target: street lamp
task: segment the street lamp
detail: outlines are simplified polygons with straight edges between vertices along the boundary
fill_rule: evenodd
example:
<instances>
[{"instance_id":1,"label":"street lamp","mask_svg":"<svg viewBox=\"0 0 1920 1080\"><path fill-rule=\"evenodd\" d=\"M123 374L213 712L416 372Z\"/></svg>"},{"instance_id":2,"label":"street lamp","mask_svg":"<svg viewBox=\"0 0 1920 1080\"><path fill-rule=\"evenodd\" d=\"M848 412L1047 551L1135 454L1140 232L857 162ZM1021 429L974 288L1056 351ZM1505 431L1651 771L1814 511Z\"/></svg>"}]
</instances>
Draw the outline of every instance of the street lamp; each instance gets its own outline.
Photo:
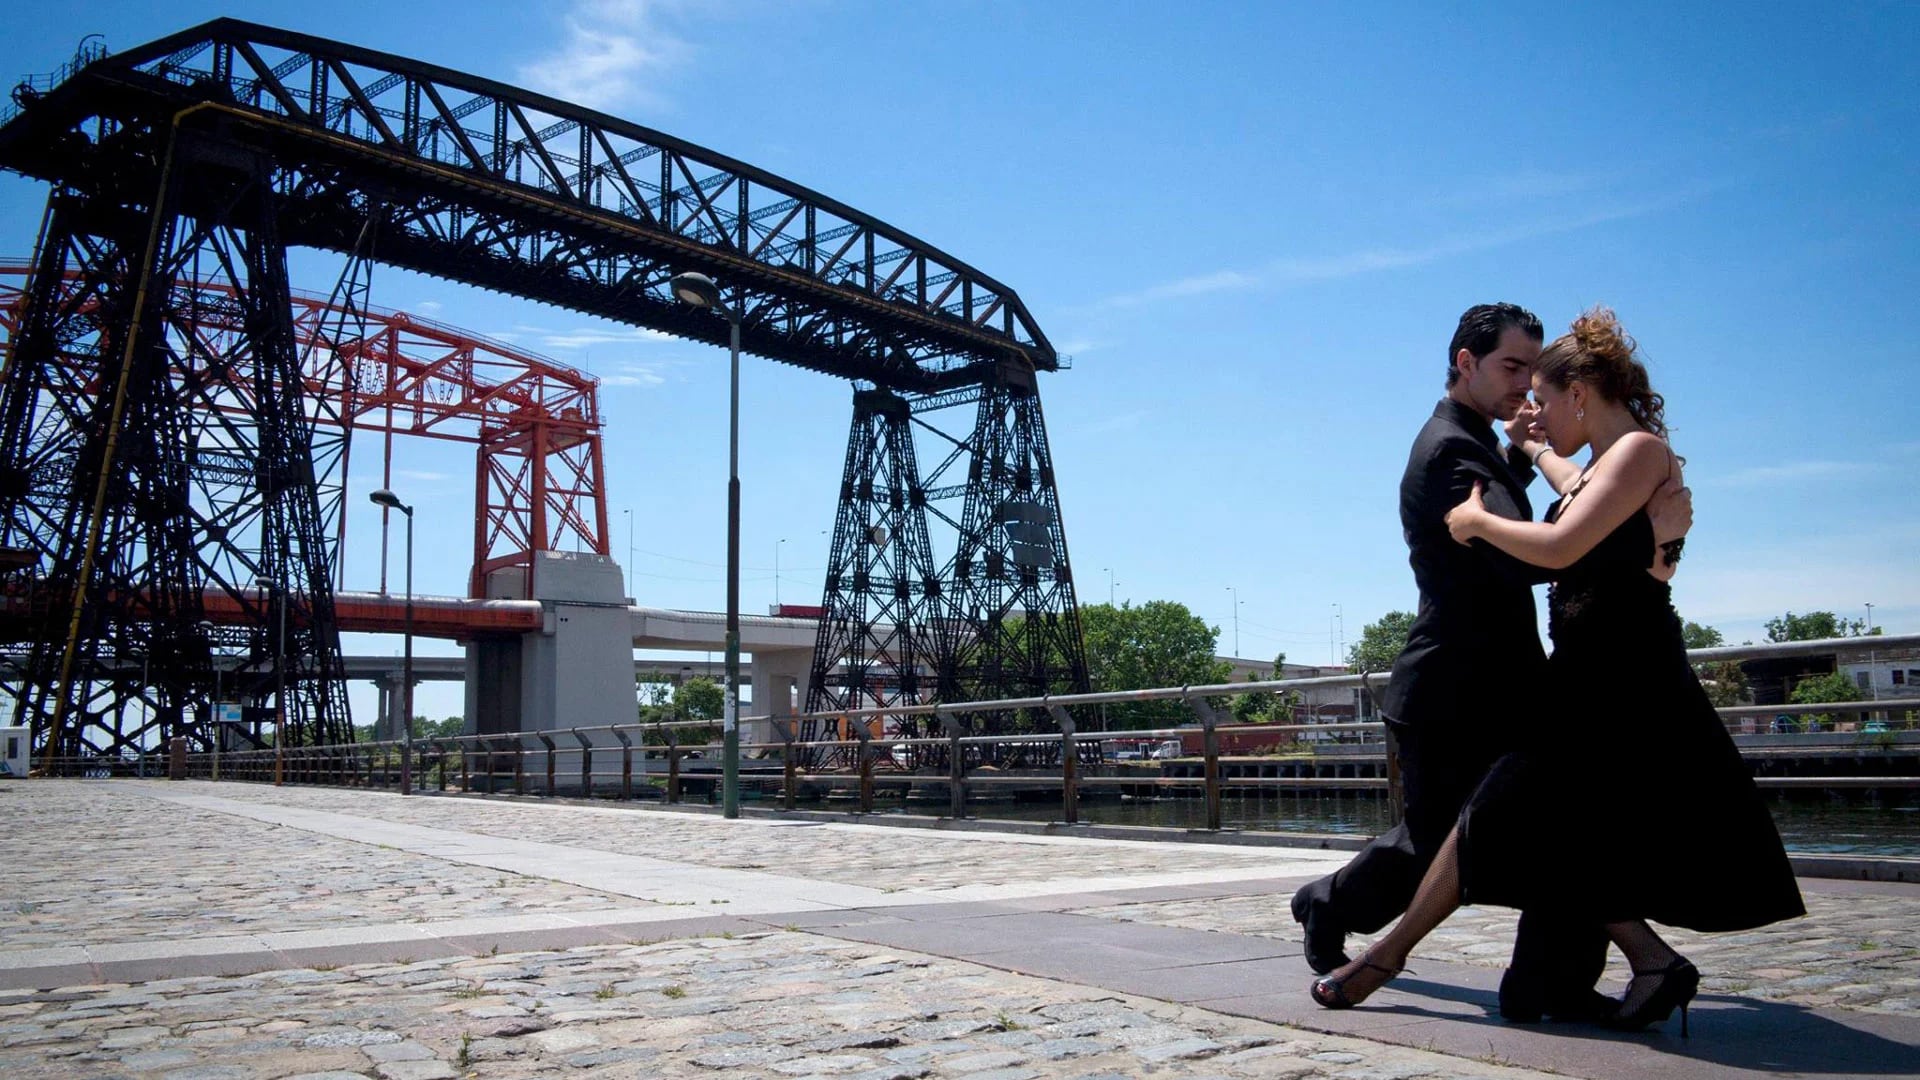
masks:
<instances>
[{"instance_id":1,"label":"street lamp","mask_svg":"<svg viewBox=\"0 0 1920 1080\"><path fill-rule=\"evenodd\" d=\"M776 542L775 557L775 604L777 609L780 605L780 562L781 546L787 542L787 538L781 538Z\"/></svg>"},{"instance_id":2,"label":"street lamp","mask_svg":"<svg viewBox=\"0 0 1920 1080\"><path fill-rule=\"evenodd\" d=\"M1101 568L1109 576L1109 607L1114 606L1115 590L1115 585L1114 572L1112 568Z\"/></svg>"},{"instance_id":3,"label":"street lamp","mask_svg":"<svg viewBox=\"0 0 1920 1080\"><path fill-rule=\"evenodd\" d=\"M370 501L388 511L399 509L406 517L406 548L403 677L400 724L401 740L400 793L404 796L411 795L411 731L413 676L412 653L413 599L411 582L413 561L412 526L413 508L402 502L392 490L381 488L370 493Z\"/></svg>"},{"instance_id":4,"label":"street lamp","mask_svg":"<svg viewBox=\"0 0 1920 1080\"><path fill-rule=\"evenodd\" d=\"M1877 681L1877 666L1875 650L1869 647L1868 666L1869 685L1871 700L1878 702ZM1865 632L1869 637L1873 634L1872 611L1874 605L1869 601L1865 606L1867 615Z\"/></svg>"},{"instance_id":5,"label":"street lamp","mask_svg":"<svg viewBox=\"0 0 1920 1080\"><path fill-rule=\"evenodd\" d=\"M1240 644L1238 628L1238 608L1240 604L1237 595L1237 587L1228 585L1227 589L1232 594L1233 600L1234 655L1237 660L1240 654Z\"/></svg>"},{"instance_id":6,"label":"street lamp","mask_svg":"<svg viewBox=\"0 0 1920 1080\"><path fill-rule=\"evenodd\" d=\"M671 290L678 300L693 307L711 309L725 318L729 325L730 368L727 551L726 645L722 763L722 810L725 818L739 817L739 754L738 699L739 682L740 488L738 472L740 326L739 313L722 302L719 289L711 279L700 273L682 272L671 278Z\"/></svg>"}]
</instances>

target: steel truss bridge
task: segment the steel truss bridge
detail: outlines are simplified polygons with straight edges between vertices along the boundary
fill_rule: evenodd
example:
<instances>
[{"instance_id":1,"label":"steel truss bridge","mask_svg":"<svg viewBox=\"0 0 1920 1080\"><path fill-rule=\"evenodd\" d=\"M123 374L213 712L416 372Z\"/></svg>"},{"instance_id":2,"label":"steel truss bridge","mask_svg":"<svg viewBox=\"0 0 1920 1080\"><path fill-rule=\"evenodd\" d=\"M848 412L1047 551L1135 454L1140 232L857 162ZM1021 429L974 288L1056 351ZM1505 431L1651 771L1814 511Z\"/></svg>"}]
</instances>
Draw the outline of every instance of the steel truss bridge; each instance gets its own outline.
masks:
<instances>
[{"instance_id":1,"label":"steel truss bridge","mask_svg":"<svg viewBox=\"0 0 1920 1080\"><path fill-rule=\"evenodd\" d=\"M1035 377L1063 362L1012 290L913 236L802 186L657 131L475 76L339 42L221 19L116 55L84 50L61 72L19 85L0 124L0 165L51 185L41 236L9 321L0 394L0 568L10 568L17 638L34 641L14 710L46 760L125 752L152 732L129 726L138 699L160 729L206 745L210 732L187 712L212 686L214 641L205 618L210 593L245 613L246 648L283 657L271 678L291 742L341 742L348 733L335 605L348 428L424 434L459 416L482 449L472 595L500 595L532 552L553 549L568 532L608 552L591 381L515 356L513 377L413 363L392 337L408 329L370 306L372 267L388 264L721 346L728 338L724 317L675 302L667 282L681 270L708 274L740 317L743 350L853 382L854 407L807 711L1086 689L1086 669L1067 547ZM345 255L339 282L324 303L294 294L285 251L298 245ZM979 722L998 731L1027 722L1012 713ZM492 390L510 384L525 392L506 407Z\"/></svg>"}]
</instances>

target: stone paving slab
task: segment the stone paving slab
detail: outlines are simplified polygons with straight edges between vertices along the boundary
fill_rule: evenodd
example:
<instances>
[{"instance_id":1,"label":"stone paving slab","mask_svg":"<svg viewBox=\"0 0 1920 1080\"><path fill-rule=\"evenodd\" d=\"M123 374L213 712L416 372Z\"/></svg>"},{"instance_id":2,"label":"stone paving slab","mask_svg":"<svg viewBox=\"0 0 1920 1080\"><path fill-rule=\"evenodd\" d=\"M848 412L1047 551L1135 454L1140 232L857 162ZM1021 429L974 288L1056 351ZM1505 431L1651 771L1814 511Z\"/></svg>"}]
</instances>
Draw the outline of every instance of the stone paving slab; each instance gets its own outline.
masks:
<instances>
[{"instance_id":1,"label":"stone paving slab","mask_svg":"<svg viewBox=\"0 0 1920 1080\"><path fill-rule=\"evenodd\" d=\"M1350 856L1343 852L1162 843L989 833L935 833L877 825L831 824L758 818L732 819L630 807L605 807L457 798L404 798L382 792L352 792L352 801L387 822L454 828L469 833L547 842L715 868L774 872L854 885L885 881L890 889L954 894L948 898L971 899L978 886L1083 879L1107 888L1117 852L1126 852L1126 871L1133 875L1166 875L1181 871L1213 873L1240 866L1242 877L1259 877L1265 867L1283 863L1338 867ZM341 791L187 783L171 785L174 789L212 790L224 798L330 811L339 809ZM990 866L982 867L983 845L992 851Z\"/></svg>"},{"instance_id":2,"label":"stone paving slab","mask_svg":"<svg viewBox=\"0 0 1920 1080\"><path fill-rule=\"evenodd\" d=\"M1836 1006L1920 1018L1920 889L1908 885L1802 881L1809 916L1740 934L1700 934L1678 929L1663 932L1669 941L1701 969L1704 991L1805 1006ZM1078 911L1098 918L1298 941L1301 933L1283 900L1265 896L1221 895L1205 899L1091 906ZM1421 944L1414 954L1413 967L1432 960L1497 969L1505 967L1517 924L1517 913L1504 908L1482 907L1459 910ZM1624 982L1628 976L1623 957L1610 950L1607 977ZM1352 935L1349 951L1355 955L1378 935Z\"/></svg>"},{"instance_id":3,"label":"stone paving slab","mask_svg":"<svg viewBox=\"0 0 1920 1080\"><path fill-rule=\"evenodd\" d=\"M18 826L0 832L0 916L6 920L0 951L64 945L83 940L116 941L232 936L257 930L279 931L357 923L603 908L627 899L553 881L453 864L428 863L401 851L238 820L230 815L184 807L156 815L153 800L138 793L164 787L163 783L76 780L40 785L16 781L0 783L0 816Z\"/></svg>"},{"instance_id":4,"label":"stone paving slab","mask_svg":"<svg viewBox=\"0 0 1920 1080\"><path fill-rule=\"evenodd\" d=\"M1836 882L1807 885L1812 916L1758 934L1697 936L1676 942L1715 965L1694 1015L1696 1038L1505 1024L1492 1017L1495 982L1511 942L1512 916L1485 910L1456 915L1421 951L1412 974L1359 1009L1333 1014L1313 1006L1285 898L1297 884L1345 860L1344 853L816 825L518 801L401 798L380 793L161 782L35 781L0 785L0 810L29 825L0 839L0 854L25 872L0 880L0 1076L434 1080L441 1077L826 1076L1065 1080L1142 1076L1240 1077L1916 1075L1920 1037L1910 1000L1920 992L1920 887ZM67 895L81 879L108 916Z\"/></svg>"},{"instance_id":5,"label":"stone paving slab","mask_svg":"<svg viewBox=\"0 0 1920 1080\"><path fill-rule=\"evenodd\" d=\"M1002 972L912 952L775 931L749 935L319 970L284 970L236 978L191 977L0 995L0 1072L14 1080L84 1076L210 1080L299 1077L305 1080L572 1077L847 1077L859 1080L958 1077L986 1080L1160 1077L1333 1078L1436 1077L1517 1080L1545 1075L1482 1060L1281 1027L1271 1023Z\"/></svg>"}]
</instances>

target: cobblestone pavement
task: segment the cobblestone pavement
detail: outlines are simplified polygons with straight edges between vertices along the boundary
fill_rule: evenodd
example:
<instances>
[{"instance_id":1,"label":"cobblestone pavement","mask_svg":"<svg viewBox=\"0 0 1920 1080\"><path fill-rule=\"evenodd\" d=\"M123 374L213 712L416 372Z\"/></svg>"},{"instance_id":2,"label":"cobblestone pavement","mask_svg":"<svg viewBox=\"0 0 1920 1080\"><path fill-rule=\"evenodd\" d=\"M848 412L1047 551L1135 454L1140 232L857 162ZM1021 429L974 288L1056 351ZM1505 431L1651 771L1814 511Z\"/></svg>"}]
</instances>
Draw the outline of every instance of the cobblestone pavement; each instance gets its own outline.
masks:
<instances>
[{"instance_id":1,"label":"cobblestone pavement","mask_svg":"<svg viewBox=\"0 0 1920 1080\"><path fill-rule=\"evenodd\" d=\"M1122 1080L1135 1077L1343 1078L1350 1080L1421 1077L1524 1078L1544 1074L1419 1050L1317 1034L925 956L790 932L433 961L26 992L0 993L0 1072L14 1080L87 1076L195 1080L324 1080L567 1077L893 1078L964 1077L973 1080Z\"/></svg>"},{"instance_id":2,"label":"cobblestone pavement","mask_svg":"<svg viewBox=\"0 0 1920 1080\"><path fill-rule=\"evenodd\" d=\"M1003 835L992 837L992 859L985 859L978 834L964 838L878 825L859 829L800 829L747 819L725 822L717 817L627 808L604 808L546 804L530 815L525 805L469 799L411 799L363 793L359 797L383 799L378 815L384 820L659 858L714 868L766 871L846 884L875 884L921 892L969 886L1106 874L1115 868L1114 842L1105 843ZM1277 850L1196 845L1126 845L1125 870L1132 875L1239 866L1254 868L1275 860ZM342 792L223 784L216 789L221 797L338 811ZM781 828L780 858L771 857L767 828Z\"/></svg>"},{"instance_id":3,"label":"cobblestone pavement","mask_svg":"<svg viewBox=\"0 0 1920 1080\"><path fill-rule=\"evenodd\" d=\"M0 857L9 873L0 886L0 915L9 919L0 952L85 942L116 942L315 929L347 923L390 923L646 906L644 900L524 875L461 864L177 804L160 814L136 781L73 781L43 784L0 784L0 814L34 827L0 832ZM163 794L187 789L241 802L360 814L389 821L716 867L935 894L952 887L1067 878L1245 867L1250 877L1275 856L1269 851L1193 845L1149 845L1000 836L957 838L885 828L805 828L666 812L432 798L407 800L383 793L279 788L233 783L178 785L147 781L143 789Z\"/></svg>"},{"instance_id":4,"label":"cobblestone pavement","mask_svg":"<svg viewBox=\"0 0 1920 1080\"><path fill-rule=\"evenodd\" d=\"M731 870L761 889L802 874L821 882L912 890L950 912L957 887L1002 882L1073 895L1053 902L1105 919L1296 939L1275 866L1307 867L1293 851L783 823L556 804L398 798L380 793L124 781L37 781L0 784L0 808L17 826L0 835L0 963L55 965L32 957L52 945L138 942L158 956L190 957L238 934L307 929L347 934L401 923L497 916L500 954L440 956L386 939L385 964L348 945L328 952L346 965L0 993L0 1076L191 1080L438 1080L451 1077L963 1077L972 1080L1116 1080L1127 1077L1536 1077L1489 1052L1480 1058L1303 1030L855 940L787 929L529 951L531 934L557 914L648 908L634 897L546 880L581 849ZM1911 1014L1920 988L1920 890L1862 896L1810 894L1811 917L1755 934L1676 938L1709 972L1710 987L1789 1002ZM552 846L523 876L239 815L257 805L300 808L320 828L349 833L387 821ZM1497 966L1511 944L1512 917L1486 908L1456 915L1421 955ZM1104 875L1115 887L1204 871L1196 901L1099 905L1076 898ZM625 926L611 939L712 930L712 922ZM239 801L234 814L178 801L178 792ZM661 904L659 914L676 921L724 911ZM1535 1054L1533 1066L1569 1064Z\"/></svg>"},{"instance_id":5,"label":"cobblestone pavement","mask_svg":"<svg viewBox=\"0 0 1920 1080\"><path fill-rule=\"evenodd\" d=\"M290 931L369 921L389 922L598 909L633 901L573 885L486 870L177 805L157 814L152 800L133 793L124 781L76 781L46 784L0 783L0 816L16 825L0 832L0 862L7 870L0 887L0 951L69 944L79 940L122 942L237 934L262 929Z\"/></svg>"},{"instance_id":6,"label":"cobblestone pavement","mask_svg":"<svg viewBox=\"0 0 1920 1080\"><path fill-rule=\"evenodd\" d=\"M1823 894L1810 888L1805 893L1808 916L1740 934L1703 934L1674 929L1662 935L1701 969L1704 990L1812 1006L1836 1006L1900 1014L1920 1014L1920 894L1863 897ZM1283 896L1232 896L1202 900L1131 904L1083 909L1076 913L1117 920L1297 940L1301 937ZM1511 952L1518 916L1510 909L1471 906L1455 913L1414 950L1414 966L1420 958L1504 968ZM1609 950L1608 976L1624 983L1629 972L1618 950ZM1350 936L1349 953L1355 955L1378 935Z\"/></svg>"}]
</instances>

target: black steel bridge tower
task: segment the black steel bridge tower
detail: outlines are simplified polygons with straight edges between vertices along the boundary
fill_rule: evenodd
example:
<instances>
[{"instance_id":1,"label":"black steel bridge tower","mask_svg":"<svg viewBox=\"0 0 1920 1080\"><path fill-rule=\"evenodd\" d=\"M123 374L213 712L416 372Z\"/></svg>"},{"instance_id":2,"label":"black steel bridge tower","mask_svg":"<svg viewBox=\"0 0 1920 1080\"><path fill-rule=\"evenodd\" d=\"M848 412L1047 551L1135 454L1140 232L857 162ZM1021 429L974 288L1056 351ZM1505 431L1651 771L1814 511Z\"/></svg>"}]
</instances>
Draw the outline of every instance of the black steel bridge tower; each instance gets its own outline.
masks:
<instances>
[{"instance_id":1,"label":"black steel bridge tower","mask_svg":"<svg viewBox=\"0 0 1920 1080\"><path fill-rule=\"evenodd\" d=\"M0 626L24 675L15 705L41 756L119 755L176 733L208 742L189 707L210 697L215 649L244 656L245 695L261 703L285 695L289 742L349 739L332 597L343 453L333 431L353 386L342 366L295 355L285 251L299 245L345 254L347 307L362 301L372 260L723 346L727 321L672 298L671 275L696 270L715 280L739 318L743 351L851 381L856 401L808 707L818 709L1087 688L1077 609L1036 379L1062 362L1015 292L939 249L803 186L663 133L476 76L325 39L220 19L113 56L86 52L54 76L20 85L0 123L0 166L47 182L52 190L23 316L7 332L0 384ZM213 305L248 328L239 346L211 349L195 334L196 316ZM203 617L211 598L246 617L215 629Z\"/></svg>"}]
</instances>

